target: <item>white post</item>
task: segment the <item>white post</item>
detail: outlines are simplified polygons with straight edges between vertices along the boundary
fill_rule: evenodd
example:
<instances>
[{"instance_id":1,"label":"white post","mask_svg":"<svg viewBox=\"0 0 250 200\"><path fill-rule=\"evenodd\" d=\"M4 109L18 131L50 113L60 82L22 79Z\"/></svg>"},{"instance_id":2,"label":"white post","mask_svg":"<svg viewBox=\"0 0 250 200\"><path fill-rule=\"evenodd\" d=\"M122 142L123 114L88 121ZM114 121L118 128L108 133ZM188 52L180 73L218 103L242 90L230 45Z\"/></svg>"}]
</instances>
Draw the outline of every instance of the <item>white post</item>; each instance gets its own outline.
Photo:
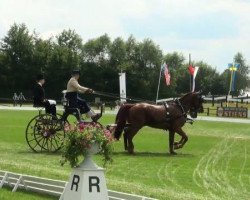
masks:
<instances>
[{"instance_id":1,"label":"white post","mask_svg":"<svg viewBox=\"0 0 250 200\"><path fill-rule=\"evenodd\" d=\"M17 189L19 185L22 181L22 176L21 174L15 185L12 191L12 192L16 192Z\"/></svg>"},{"instance_id":2,"label":"white post","mask_svg":"<svg viewBox=\"0 0 250 200\"><path fill-rule=\"evenodd\" d=\"M1 189L7 179L8 177L8 173L6 171L5 174L2 179L1 182L0 187Z\"/></svg>"},{"instance_id":3,"label":"white post","mask_svg":"<svg viewBox=\"0 0 250 200\"><path fill-rule=\"evenodd\" d=\"M119 73L119 77L120 89L120 101L122 102L126 102L126 73Z\"/></svg>"}]
</instances>

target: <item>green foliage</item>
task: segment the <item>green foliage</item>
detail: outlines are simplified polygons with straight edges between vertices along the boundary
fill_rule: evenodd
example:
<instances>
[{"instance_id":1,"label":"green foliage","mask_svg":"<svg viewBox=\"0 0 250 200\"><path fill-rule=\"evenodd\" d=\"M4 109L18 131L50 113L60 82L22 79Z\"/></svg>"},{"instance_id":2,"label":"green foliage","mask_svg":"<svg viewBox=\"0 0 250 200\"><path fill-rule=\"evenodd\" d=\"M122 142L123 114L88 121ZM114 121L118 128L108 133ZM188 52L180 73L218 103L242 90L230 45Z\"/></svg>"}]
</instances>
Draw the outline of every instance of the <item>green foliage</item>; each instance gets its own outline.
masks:
<instances>
[{"instance_id":1,"label":"green foliage","mask_svg":"<svg viewBox=\"0 0 250 200\"><path fill-rule=\"evenodd\" d=\"M14 24L10 29L7 34L3 39L1 43L1 47L3 56L5 60L4 67L8 69L7 75L8 83L8 88L14 88L18 91L22 91L22 90L27 88L27 86L31 83L30 76L34 71L32 64L34 45L34 39L33 34L30 34L25 24L19 24L21 25Z\"/></svg>"},{"instance_id":2,"label":"green foliage","mask_svg":"<svg viewBox=\"0 0 250 200\"><path fill-rule=\"evenodd\" d=\"M239 63L240 65L239 70L238 70L241 75L246 78L248 75L250 71L250 67L246 64L246 61L243 56L242 53L238 52L234 57L234 61L235 63Z\"/></svg>"},{"instance_id":3,"label":"green foliage","mask_svg":"<svg viewBox=\"0 0 250 200\"><path fill-rule=\"evenodd\" d=\"M64 30L54 38L42 39L37 33L30 33L25 24L13 24L7 34L2 40L0 46L0 88L3 97L11 97L13 93L22 91L27 98L32 98L32 88L36 74L41 73L45 74L46 82L45 86L47 98L61 98L61 91L65 89L72 70L76 68L81 69L82 73L80 80L80 84L98 91L108 92L118 94L119 92L119 79L118 74L122 71L127 73L127 95L131 97L153 100L155 99L161 65L165 61L168 65L171 77L171 85L167 87L163 75L161 78L161 83L159 93L159 98L164 98L176 96L190 91L190 76L187 69L188 64L183 55L178 52L164 54L158 45L148 38L138 42L132 35L125 40L119 36L113 40L106 34L96 38L83 42L82 38L73 30ZM202 90L206 93L217 94L227 94L229 86L230 77L227 70L220 74L210 65L201 61L192 64L200 67L196 80L196 90ZM241 53L236 53L234 60L242 65L236 75L236 95L240 89L244 89L249 84L248 72L249 74L249 67Z\"/></svg>"}]
</instances>

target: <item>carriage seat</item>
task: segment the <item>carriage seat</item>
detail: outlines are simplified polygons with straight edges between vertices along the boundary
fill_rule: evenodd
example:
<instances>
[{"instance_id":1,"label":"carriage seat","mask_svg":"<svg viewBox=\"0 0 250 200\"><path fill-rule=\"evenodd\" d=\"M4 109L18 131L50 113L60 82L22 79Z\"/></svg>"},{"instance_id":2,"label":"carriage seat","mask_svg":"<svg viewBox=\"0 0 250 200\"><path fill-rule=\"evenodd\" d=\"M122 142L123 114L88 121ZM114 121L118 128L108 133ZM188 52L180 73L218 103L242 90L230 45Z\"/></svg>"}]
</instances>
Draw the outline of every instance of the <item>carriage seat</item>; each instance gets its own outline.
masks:
<instances>
[{"instance_id":1,"label":"carriage seat","mask_svg":"<svg viewBox=\"0 0 250 200\"><path fill-rule=\"evenodd\" d=\"M33 107L37 109L39 113L40 116L45 109L45 107L41 105L33 104Z\"/></svg>"},{"instance_id":2,"label":"carriage seat","mask_svg":"<svg viewBox=\"0 0 250 200\"><path fill-rule=\"evenodd\" d=\"M68 106L64 106L64 109L66 113L71 114L80 114L80 109L78 108Z\"/></svg>"}]
</instances>

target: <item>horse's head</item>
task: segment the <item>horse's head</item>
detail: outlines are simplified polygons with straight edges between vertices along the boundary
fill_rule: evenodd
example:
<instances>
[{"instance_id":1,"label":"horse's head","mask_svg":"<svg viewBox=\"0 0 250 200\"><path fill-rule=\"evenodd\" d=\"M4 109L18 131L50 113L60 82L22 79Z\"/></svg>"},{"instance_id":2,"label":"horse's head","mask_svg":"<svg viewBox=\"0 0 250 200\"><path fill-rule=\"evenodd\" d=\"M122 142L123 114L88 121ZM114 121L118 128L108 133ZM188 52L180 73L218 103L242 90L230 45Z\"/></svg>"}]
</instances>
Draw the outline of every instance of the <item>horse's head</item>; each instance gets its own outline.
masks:
<instances>
[{"instance_id":1,"label":"horse's head","mask_svg":"<svg viewBox=\"0 0 250 200\"><path fill-rule=\"evenodd\" d=\"M201 92L194 92L190 94L192 95L192 100L190 106L190 116L193 118L197 118L197 113L200 113L204 112L203 105L204 99L202 97Z\"/></svg>"}]
</instances>

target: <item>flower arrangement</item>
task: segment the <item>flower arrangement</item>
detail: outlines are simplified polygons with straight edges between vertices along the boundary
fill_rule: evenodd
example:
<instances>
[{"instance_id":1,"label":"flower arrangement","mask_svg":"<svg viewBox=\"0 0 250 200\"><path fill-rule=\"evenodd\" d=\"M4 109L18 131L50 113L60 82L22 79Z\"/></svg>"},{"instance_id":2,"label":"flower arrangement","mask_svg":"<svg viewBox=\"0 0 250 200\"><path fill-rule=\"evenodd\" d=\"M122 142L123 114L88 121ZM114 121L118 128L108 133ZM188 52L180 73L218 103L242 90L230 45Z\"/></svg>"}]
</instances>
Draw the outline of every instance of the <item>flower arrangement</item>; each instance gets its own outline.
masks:
<instances>
[{"instance_id":1,"label":"flower arrangement","mask_svg":"<svg viewBox=\"0 0 250 200\"><path fill-rule=\"evenodd\" d=\"M70 125L65 128L66 134L62 156L61 165L64 165L67 161L70 163L71 167L75 167L79 165L79 158L82 156L86 156L92 145L95 143L100 146L99 147L100 149L99 153L103 155L104 159L104 166L105 166L107 162L112 162L112 154L113 150L112 143L114 140L112 135L110 131L106 129L103 128L100 124L96 123L83 123L76 125L72 126Z\"/></svg>"}]
</instances>

